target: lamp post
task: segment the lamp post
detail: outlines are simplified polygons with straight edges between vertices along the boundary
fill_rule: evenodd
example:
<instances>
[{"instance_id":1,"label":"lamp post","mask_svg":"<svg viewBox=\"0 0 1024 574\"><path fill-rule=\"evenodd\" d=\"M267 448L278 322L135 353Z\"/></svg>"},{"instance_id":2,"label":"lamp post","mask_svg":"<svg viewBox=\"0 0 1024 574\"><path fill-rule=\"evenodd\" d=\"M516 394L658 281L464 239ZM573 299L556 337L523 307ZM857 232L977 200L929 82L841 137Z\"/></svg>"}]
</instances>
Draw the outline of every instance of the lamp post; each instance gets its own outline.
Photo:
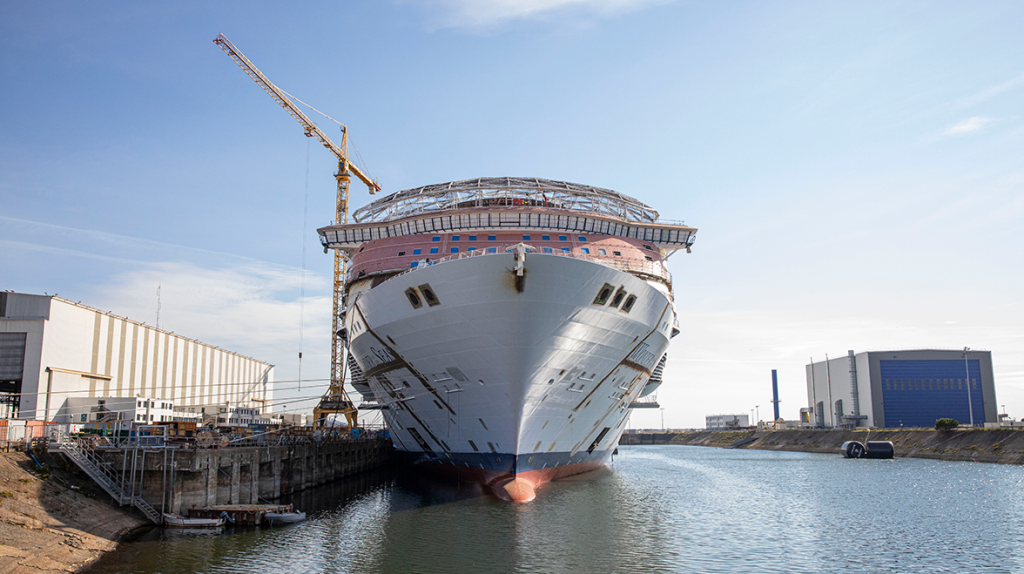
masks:
<instances>
[{"instance_id":1,"label":"lamp post","mask_svg":"<svg viewBox=\"0 0 1024 574\"><path fill-rule=\"evenodd\" d=\"M969 368L968 357L969 347L964 347L964 352L965 370L967 385L970 426L974 427L973 411L971 395L971 383L969 373Z\"/></svg>"},{"instance_id":2,"label":"lamp post","mask_svg":"<svg viewBox=\"0 0 1024 574\"><path fill-rule=\"evenodd\" d=\"M661 424L663 432L665 431L664 416L664 408L660 408L661 414Z\"/></svg>"}]
</instances>

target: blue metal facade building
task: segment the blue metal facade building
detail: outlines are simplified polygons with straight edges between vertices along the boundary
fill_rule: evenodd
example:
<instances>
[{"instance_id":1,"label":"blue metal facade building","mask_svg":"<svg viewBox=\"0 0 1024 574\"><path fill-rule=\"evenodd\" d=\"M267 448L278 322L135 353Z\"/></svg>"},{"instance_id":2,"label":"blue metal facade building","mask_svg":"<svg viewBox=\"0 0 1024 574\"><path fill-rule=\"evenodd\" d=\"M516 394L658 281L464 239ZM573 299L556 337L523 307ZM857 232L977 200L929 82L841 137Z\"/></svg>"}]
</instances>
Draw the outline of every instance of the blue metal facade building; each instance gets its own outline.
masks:
<instances>
[{"instance_id":1,"label":"blue metal facade building","mask_svg":"<svg viewBox=\"0 0 1024 574\"><path fill-rule=\"evenodd\" d=\"M847 356L812 362L806 366L808 411L814 415L807 425L818 428L853 428L864 427L887 428L934 427L936 420L942 418L954 418L962 425L981 426L998 421L991 351L955 349L916 349L910 350L856 352L848 351Z\"/></svg>"},{"instance_id":2,"label":"blue metal facade building","mask_svg":"<svg viewBox=\"0 0 1024 574\"><path fill-rule=\"evenodd\" d=\"M986 422L981 379L981 366L978 359L966 361L960 360L879 360L882 397L884 408L884 427L932 427L938 418L953 418L966 425L971 419L971 410L976 424ZM970 392L967 387L969 377Z\"/></svg>"}]
</instances>

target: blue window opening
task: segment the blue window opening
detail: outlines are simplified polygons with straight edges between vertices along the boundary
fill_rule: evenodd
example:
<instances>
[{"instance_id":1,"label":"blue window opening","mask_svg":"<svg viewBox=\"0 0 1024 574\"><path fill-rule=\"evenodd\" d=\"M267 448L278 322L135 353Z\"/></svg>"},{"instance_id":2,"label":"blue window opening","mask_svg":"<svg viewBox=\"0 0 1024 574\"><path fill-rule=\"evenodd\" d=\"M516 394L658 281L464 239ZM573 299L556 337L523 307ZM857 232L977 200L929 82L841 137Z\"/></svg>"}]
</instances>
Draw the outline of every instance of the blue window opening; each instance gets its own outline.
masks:
<instances>
[{"instance_id":1,"label":"blue window opening","mask_svg":"<svg viewBox=\"0 0 1024 574\"><path fill-rule=\"evenodd\" d=\"M413 255L420 255L421 253L421 249L418 248L413 250Z\"/></svg>"},{"instance_id":2,"label":"blue window opening","mask_svg":"<svg viewBox=\"0 0 1024 574\"><path fill-rule=\"evenodd\" d=\"M585 254L589 254L590 252L589 248L581 248L581 252Z\"/></svg>"},{"instance_id":3,"label":"blue window opening","mask_svg":"<svg viewBox=\"0 0 1024 574\"><path fill-rule=\"evenodd\" d=\"M577 241L584 242L586 241L586 237L584 236L579 236Z\"/></svg>"},{"instance_id":4,"label":"blue window opening","mask_svg":"<svg viewBox=\"0 0 1024 574\"><path fill-rule=\"evenodd\" d=\"M487 253L496 253L496 248L494 247L488 247L487 249Z\"/></svg>"},{"instance_id":5,"label":"blue window opening","mask_svg":"<svg viewBox=\"0 0 1024 574\"><path fill-rule=\"evenodd\" d=\"M567 236L563 235L559 235L559 241L567 241Z\"/></svg>"},{"instance_id":6,"label":"blue window opening","mask_svg":"<svg viewBox=\"0 0 1024 574\"><path fill-rule=\"evenodd\" d=\"M496 236L494 235L488 235L488 240L490 241L494 241L496 240Z\"/></svg>"},{"instance_id":7,"label":"blue window opening","mask_svg":"<svg viewBox=\"0 0 1024 574\"><path fill-rule=\"evenodd\" d=\"M452 235L451 238L452 241L458 241L460 240L460 236L458 235Z\"/></svg>"},{"instance_id":8,"label":"blue window opening","mask_svg":"<svg viewBox=\"0 0 1024 574\"><path fill-rule=\"evenodd\" d=\"M469 238L470 241L475 241L477 240L477 236L475 235L470 235Z\"/></svg>"},{"instance_id":9,"label":"blue window opening","mask_svg":"<svg viewBox=\"0 0 1024 574\"><path fill-rule=\"evenodd\" d=\"M410 268L414 268L418 267L418 262L416 261L414 261L410 263Z\"/></svg>"},{"instance_id":10,"label":"blue window opening","mask_svg":"<svg viewBox=\"0 0 1024 574\"><path fill-rule=\"evenodd\" d=\"M543 250L544 253L552 253L552 248L548 247L544 247Z\"/></svg>"},{"instance_id":11,"label":"blue window opening","mask_svg":"<svg viewBox=\"0 0 1024 574\"><path fill-rule=\"evenodd\" d=\"M440 240L440 236L433 236L432 239L433 242L439 242Z\"/></svg>"},{"instance_id":12,"label":"blue window opening","mask_svg":"<svg viewBox=\"0 0 1024 574\"><path fill-rule=\"evenodd\" d=\"M545 241L549 241L550 239L550 235L542 235L542 240Z\"/></svg>"},{"instance_id":13,"label":"blue window opening","mask_svg":"<svg viewBox=\"0 0 1024 574\"><path fill-rule=\"evenodd\" d=\"M457 247L452 247L451 249L451 253L457 253L459 252L459 248Z\"/></svg>"},{"instance_id":14,"label":"blue window opening","mask_svg":"<svg viewBox=\"0 0 1024 574\"><path fill-rule=\"evenodd\" d=\"M561 250L564 253L569 253L570 249L567 247L562 247Z\"/></svg>"},{"instance_id":15,"label":"blue window opening","mask_svg":"<svg viewBox=\"0 0 1024 574\"><path fill-rule=\"evenodd\" d=\"M530 235L523 235L523 240L528 241L530 240Z\"/></svg>"},{"instance_id":16,"label":"blue window opening","mask_svg":"<svg viewBox=\"0 0 1024 574\"><path fill-rule=\"evenodd\" d=\"M477 248L474 246L472 246L468 248L468 251L475 251Z\"/></svg>"},{"instance_id":17,"label":"blue window opening","mask_svg":"<svg viewBox=\"0 0 1024 574\"><path fill-rule=\"evenodd\" d=\"M430 253L433 254L437 254L439 251L439 249L435 247L430 249Z\"/></svg>"}]
</instances>

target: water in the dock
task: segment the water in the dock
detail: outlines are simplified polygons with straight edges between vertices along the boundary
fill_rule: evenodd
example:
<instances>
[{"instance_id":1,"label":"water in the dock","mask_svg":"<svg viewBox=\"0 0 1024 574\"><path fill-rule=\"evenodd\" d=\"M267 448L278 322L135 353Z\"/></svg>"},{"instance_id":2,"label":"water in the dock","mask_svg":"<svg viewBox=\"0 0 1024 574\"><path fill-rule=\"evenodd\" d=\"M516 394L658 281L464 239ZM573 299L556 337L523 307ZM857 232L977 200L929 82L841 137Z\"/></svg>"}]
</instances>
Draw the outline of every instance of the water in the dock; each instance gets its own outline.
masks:
<instances>
[{"instance_id":1,"label":"water in the dock","mask_svg":"<svg viewBox=\"0 0 1024 574\"><path fill-rule=\"evenodd\" d=\"M470 486L394 472L371 473L297 496L293 502L311 517L305 522L287 527L193 535L159 531L123 546L90 569L90 573L159 573L344 572L365 573L464 572L482 573L723 572L806 573L831 572L1023 572L1024 564L1024 467L917 459L853 460L834 455L666 446L624 446L608 470L543 486L532 503L510 504L485 495Z\"/></svg>"}]
</instances>

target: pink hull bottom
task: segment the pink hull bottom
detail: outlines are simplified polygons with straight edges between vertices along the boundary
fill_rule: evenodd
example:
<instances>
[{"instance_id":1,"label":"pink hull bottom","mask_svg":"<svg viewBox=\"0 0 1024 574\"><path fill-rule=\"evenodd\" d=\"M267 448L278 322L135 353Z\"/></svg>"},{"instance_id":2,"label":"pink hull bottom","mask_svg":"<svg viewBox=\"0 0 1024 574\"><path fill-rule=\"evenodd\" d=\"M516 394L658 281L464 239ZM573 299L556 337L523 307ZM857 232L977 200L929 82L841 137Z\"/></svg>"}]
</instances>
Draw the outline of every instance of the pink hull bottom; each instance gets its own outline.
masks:
<instances>
[{"instance_id":1,"label":"pink hull bottom","mask_svg":"<svg viewBox=\"0 0 1024 574\"><path fill-rule=\"evenodd\" d=\"M582 462L514 473L501 471L460 467L433 462L424 462L418 463L434 471L457 479L478 483L488 488L500 499L511 502L531 502L536 496L536 489L543 484L562 478L592 471L605 466L606 458L591 460Z\"/></svg>"}]
</instances>

